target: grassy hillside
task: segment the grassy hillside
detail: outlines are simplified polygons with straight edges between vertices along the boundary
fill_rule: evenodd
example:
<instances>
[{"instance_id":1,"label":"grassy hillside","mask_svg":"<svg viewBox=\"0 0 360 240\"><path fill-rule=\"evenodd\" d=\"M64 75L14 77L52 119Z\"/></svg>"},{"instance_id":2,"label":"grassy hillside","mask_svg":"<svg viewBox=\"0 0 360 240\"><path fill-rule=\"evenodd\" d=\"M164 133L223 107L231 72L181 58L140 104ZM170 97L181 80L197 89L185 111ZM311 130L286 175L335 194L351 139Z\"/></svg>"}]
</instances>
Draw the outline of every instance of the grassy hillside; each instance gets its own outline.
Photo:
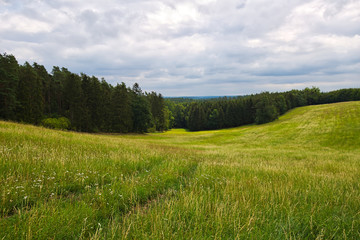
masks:
<instances>
[{"instance_id":1,"label":"grassy hillside","mask_svg":"<svg viewBox=\"0 0 360 240\"><path fill-rule=\"evenodd\" d=\"M0 121L0 239L199 239L360 239L360 101L326 105L312 106L294 109L273 123L206 132L187 132L181 128L164 133L141 135L96 135L57 131L37 127Z\"/></svg>"}]
</instances>

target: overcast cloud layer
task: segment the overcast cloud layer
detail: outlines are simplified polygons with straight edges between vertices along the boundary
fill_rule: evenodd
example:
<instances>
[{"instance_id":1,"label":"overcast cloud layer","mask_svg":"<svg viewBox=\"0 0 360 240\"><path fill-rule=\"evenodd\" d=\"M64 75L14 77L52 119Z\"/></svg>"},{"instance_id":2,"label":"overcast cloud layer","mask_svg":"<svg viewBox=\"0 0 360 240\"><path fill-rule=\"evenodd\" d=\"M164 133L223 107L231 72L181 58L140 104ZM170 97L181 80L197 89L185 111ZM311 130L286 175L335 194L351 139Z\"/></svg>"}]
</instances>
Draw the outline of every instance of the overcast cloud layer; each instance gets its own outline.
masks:
<instances>
[{"instance_id":1,"label":"overcast cloud layer","mask_svg":"<svg viewBox=\"0 0 360 240\"><path fill-rule=\"evenodd\" d=\"M166 96L217 95L237 95L269 91L279 91L316 86L324 91L352 87L360 87L360 0L278 0L274 1L262 0L185 0L181 1L169 0L133 0L129 1L95 0L82 1L78 0L0 0L0 52L13 53L20 63L27 61L42 64L50 71L53 65L67 68L73 72L103 77L110 83L125 82L128 86L137 81L144 90L159 92Z\"/></svg>"}]
</instances>

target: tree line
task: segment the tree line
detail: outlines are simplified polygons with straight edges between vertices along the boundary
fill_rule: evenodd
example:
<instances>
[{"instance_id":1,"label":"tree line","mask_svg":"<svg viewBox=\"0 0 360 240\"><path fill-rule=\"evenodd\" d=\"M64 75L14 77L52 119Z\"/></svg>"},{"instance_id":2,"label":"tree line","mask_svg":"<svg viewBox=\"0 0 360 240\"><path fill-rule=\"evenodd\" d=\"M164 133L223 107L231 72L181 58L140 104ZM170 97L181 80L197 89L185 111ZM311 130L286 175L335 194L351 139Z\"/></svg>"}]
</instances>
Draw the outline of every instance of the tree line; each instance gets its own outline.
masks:
<instances>
[{"instance_id":1,"label":"tree line","mask_svg":"<svg viewBox=\"0 0 360 240\"><path fill-rule=\"evenodd\" d=\"M15 57L7 54L0 54L0 119L16 121L57 128L89 132L106 132L127 133L131 132L142 133L152 131L162 131L172 128L186 128L192 131L217 129L233 127L249 124L261 124L273 121L289 110L300 106L360 100L360 88L344 89L328 92L320 92L319 88L314 87L278 93L265 92L246 96L228 97L209 99L169 98L165 100L162 95L155 92L143 92L136 82L131 88L122 83L114 86L101 79L81 73L80 75L72 73L66 68L53 67L52 72L48 73L44 66L35 63L31 65L27 62L20 66Z\"/></svg>"},{"instance_id":2,"label":"tree line","mask_svg":"<svg viewBox=\"0 0 360 240\"><path fill-rule=\"evenodd\" d=\"M173 99L167 99L166 103L172 114L171 125L176 128L186 128L192 131L207 130L235 127L248 124L261 124L273 121L289 110L294 108L308 105L332 103L339 102L360 100L360 88L350 89L344 89L328 92L320 92L319 88L313 87L302 90L295 90L279 93L273 93L265 92L248 96L230 97L226 97L207 100L193 100L177 98Z\"/></svg>"},{"instance_id":3,"label":"tree line","mask_svg":"<svg viewBox=\"0 0 360 240\"><path fill-rule=\"evenodd\" d=\"M170 125L169 117L170 113L161 94L155 92L145 93L141 90L140 86L136 83L130 88L123 83L113 86L102 79L87 75L83 73L79 75L71 72L65 68L53 67L52 72L48 73L44 66L35 63L31 65L27 62L20 66L15 57L6 53L0 55L0 119L9 120L40 125L54 126L58 125L75 131L96 132L116 132L121 133L136 132L141 133L149 131L163 131L169 129Z\"/></svg>"}]
</instances>

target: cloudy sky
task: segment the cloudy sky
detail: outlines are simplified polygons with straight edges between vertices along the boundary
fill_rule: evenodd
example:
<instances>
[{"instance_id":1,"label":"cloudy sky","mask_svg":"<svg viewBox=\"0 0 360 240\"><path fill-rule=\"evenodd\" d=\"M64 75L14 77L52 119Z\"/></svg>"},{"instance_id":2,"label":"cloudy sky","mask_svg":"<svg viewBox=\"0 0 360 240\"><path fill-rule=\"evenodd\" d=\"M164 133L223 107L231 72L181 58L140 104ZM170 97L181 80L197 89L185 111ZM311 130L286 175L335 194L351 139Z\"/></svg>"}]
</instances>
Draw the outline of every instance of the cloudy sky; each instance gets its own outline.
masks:
<instances>
[{"instance_id":1,"label":"cloudy sky","mask_svg":"<svg viewBox=\"0 0 360 240\"><path fill-rule=\"evenodd\" d=\"M27 61L42 64L50 71L54 65L67 68L74 73L84 73L104 78L110 83L124 82L128 85L138 82L143 90L159 92L166 96L238 95L268 91L279 91L316 86L323 91L360 86L360 0L184 0L180 1L172 0L86 0L0 0L0 52L13 53L20 63Z\"/></svg>"}]
</instances>

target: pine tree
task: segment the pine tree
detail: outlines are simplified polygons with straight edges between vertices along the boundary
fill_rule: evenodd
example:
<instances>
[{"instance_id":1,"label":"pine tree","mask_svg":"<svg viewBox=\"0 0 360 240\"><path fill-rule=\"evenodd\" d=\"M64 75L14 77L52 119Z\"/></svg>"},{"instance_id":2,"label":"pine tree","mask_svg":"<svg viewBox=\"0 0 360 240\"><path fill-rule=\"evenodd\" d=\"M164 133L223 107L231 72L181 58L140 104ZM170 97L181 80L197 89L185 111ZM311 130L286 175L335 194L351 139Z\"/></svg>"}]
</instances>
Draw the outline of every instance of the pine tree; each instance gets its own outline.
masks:
<instances>
[{"instance_id":1,"label":"pine tree","mask_svg":"<svg viewBox=\"0 0 360 240\"><path fill-rule=\"evenodd\" d=\"M42 120L43 112L43 102L42 81L38 76L36 72L28 62L25 62L24 66L20 66L19 76L18 95L19 105L17 113L18 115L18 120L30 123L38 124Z\"/></svg>"},{"instance_id":2,"label":"pine tree","mask_svg":"<svg viewBox=\"0 0 360 240\"><path fill-rule=\"evenodd\" d=\"M99 113L102 117L102 121L100 127L99 125L99 130L107 132L111 132L112 128L112 115L113 117L112 110L112 99L114 88L103 79L101 80L100 89L100 93L101 91L100 98L100 111Z\"/></svg>"},{"instance_id":3,"label":"pine tree","mask_svg":"<svg viewBox=\"0 0 360 240\"><path fill-rule=\"evenodd\" d=\"M133 120L130 95L126 86L123 82L122 84L117 84L117 86L115 87L113 92L111 101L112 105L112 130L115 132L121 132L123 133L132 132Z\"/></svg>"},{"instance_id":4,"label":"pine tree","mask_svg":"<svg viewBox=\"0 0 360 240\"><path fill-rule=\"evenodd\" d=\"M190 106L188 121L187 125L190 131L197 131L205 129L205 128L207 124L206 117L204 109L200 104L196 103L192 103Z\"/></svg>"},{"instance_id":5,"label":"pine tree","mask_svg":"<svg viewBox=\"0 0 360 240\"><path fill-rule=\"evenodd\" d=\"M64 107L65 115L70 121L73 129L79 131L86 129L86 125L84 117L86 109L85 106L85 101L83 93L81 86L81 80L79 76L70 72L66 69L61 69L66 75L64 86Z\"/></svg>"},{"instance_id":6,"label":"pine tree","mask_svg":"<svg viewBox=\"0 0 360 240\"><path fill-rule=\"evenodd\" d=\"M157 131L162 131L167 130L169 126L167 125L169 124L168 120L169 114L166 113L165 104L165 102L161 94L157 95L157 93L153 92L147 94L147 98L149 99L150 104L153 123Z\"/></svg>"},{"instance_id":7,"label":"pine tree","mask_svg":"<svg viewBox=\"0 0 360 240\"><path fill-rule=\"evenodd\" d=\"M133 115L133 131L136 132L142 133L147 132L147 131L151 124L151 115L150 104L147 98L143 94L141 89L137 83L135 83L132 89L132 104L131 104Z\"/></svg>"},{"instance_id":8,"label":"pine tree","mask_svg":"<svg viewBox=\"0 0 360 240\"><path fill-rule=\"evenodd\" d=\"M55 116L65 116L64 101L64 86L66 78L67 71L68 70L64 68L63 67L61 71L60 68L56 66L54 66L52 71L52 75L50 87L50 101L51 114Z\"/></svg>"},{"instance_id":9,"label":"pine tree","mask_svg":"<svg viewBox=\"0 0 360 240\"><path fill-rule=\"evenodd\" d=\"M278 112L273 101L272 100L269 95L269 93L265 93L260 96L258 101L256 104L256 114L255 123L257 124L261 124L273 121L273 120L277 119L278 115Z\"/></svg>"},{"instance_id":10,"label":"pine tree","mask_svg":"<svg viewBox=\"0 0 360 240\"><path fill-rule=\"evenodd\" d=\"M16 112L15 114L17 103L17 97L16 97L19 78L18 76L19 66L17 61L13 55L0 54L0 118L4 119L8 119L15 120L16 118Z\"/></svg>"},{"instance_id":11,"label":"pine tree","mask_svg":"<svg viewBox=\"0 0 360 240\"><path fill-rule=\"evenodd\" d=\"M51 113L51 75L49 75L44 66L34 63L33 65L33 69L36 71L37 75L40 80L42 85L43 105L44 111L44 115L50 115Z\"/></svg>"}]
</instances>

